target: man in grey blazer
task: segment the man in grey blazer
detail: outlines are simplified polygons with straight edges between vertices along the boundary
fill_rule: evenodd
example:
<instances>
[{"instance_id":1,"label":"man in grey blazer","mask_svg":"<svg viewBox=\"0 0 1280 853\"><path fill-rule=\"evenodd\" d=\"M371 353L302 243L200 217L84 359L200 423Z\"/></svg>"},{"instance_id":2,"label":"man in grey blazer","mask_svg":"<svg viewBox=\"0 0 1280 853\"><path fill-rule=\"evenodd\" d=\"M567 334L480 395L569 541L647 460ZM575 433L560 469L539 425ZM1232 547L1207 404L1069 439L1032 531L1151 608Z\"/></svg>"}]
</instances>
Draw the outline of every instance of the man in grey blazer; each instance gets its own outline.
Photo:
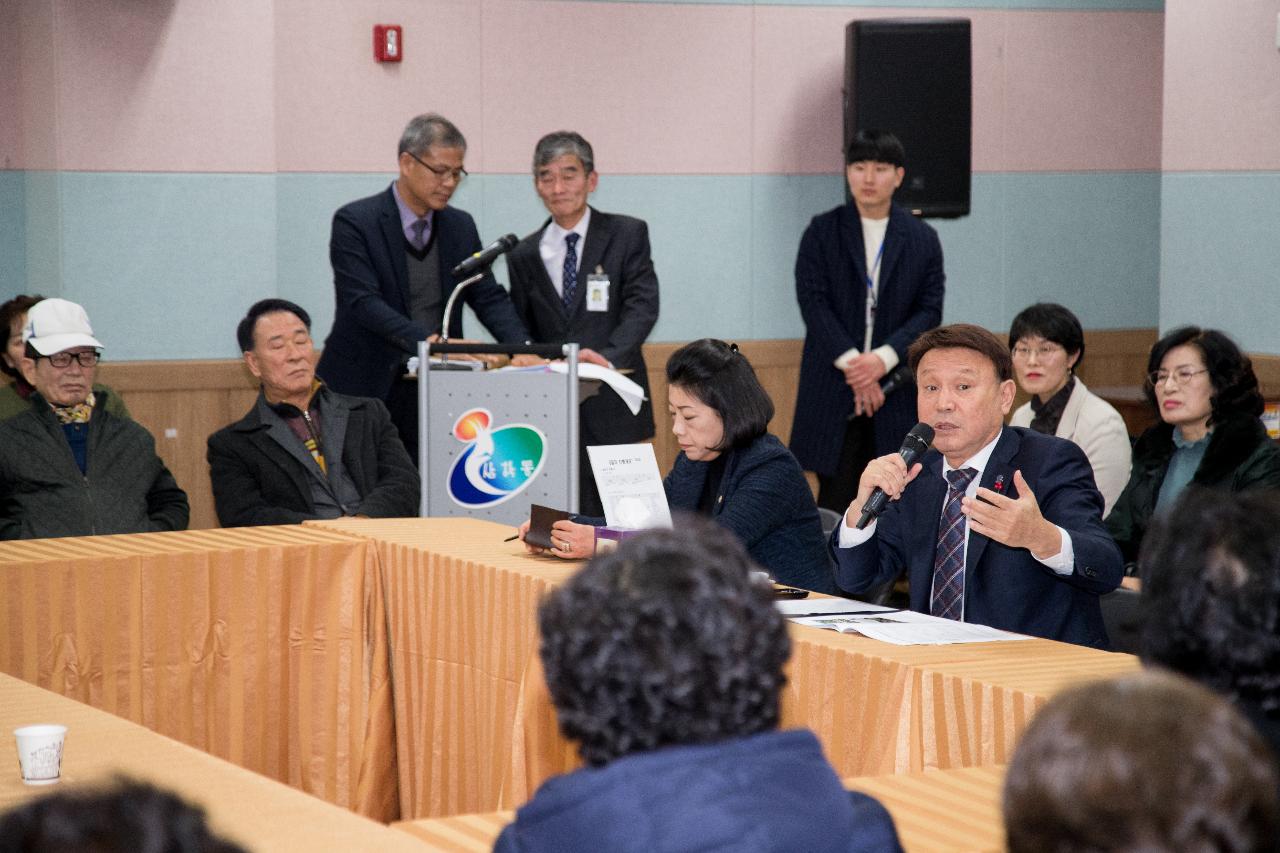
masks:
<instances>
[{"instance_id":1,"label":"man in grey blazer","mask_svg":"<svg viewBox=\"0 0 1280 853\"><path fill-rule=\"evenodd\" d=\"M581 403L580 416L580 512L589 515L604 515L584 448L591 445L639 442L652 437L655 431L642 346L658 317L658 281L652 263L646 222L635 218L596 210L586 204L598 181L592 148L581 135L564 130L545 135L536 145L533 162L534 187L551 216L540 229L524 238L507 258L511 294L518 316L537 343L577 342L581 345L580 360L624 371L645 390L646 401L634 416L615 392L607 387Z\"/></svg>"}]
</instances>

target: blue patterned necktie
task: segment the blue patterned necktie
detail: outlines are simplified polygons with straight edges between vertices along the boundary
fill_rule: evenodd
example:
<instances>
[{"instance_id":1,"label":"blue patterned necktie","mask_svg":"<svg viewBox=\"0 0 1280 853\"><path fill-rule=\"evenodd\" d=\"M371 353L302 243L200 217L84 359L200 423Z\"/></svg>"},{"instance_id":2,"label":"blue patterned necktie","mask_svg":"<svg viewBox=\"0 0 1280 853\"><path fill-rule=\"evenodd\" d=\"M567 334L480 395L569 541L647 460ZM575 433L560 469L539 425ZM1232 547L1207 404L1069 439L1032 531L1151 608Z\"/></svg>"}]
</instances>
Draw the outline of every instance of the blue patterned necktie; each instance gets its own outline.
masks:
<instances>
[{"instance_id":1,"label":"blue patterned necktie","mask_svg":"<svg viewBox=\"0 0 1280 853\"><path fill-rule=\"evenodd\" d=\"M940 524L934 567L931 615L961 621L963 614L965 535L965 517L961 511L961 501L969 484L977 472L973 467L950 471L945 474L949 486Z\"/></svg>"},{"instance_id":2,"label":"blue patterned necktie","mask_svg":"<svg viewBox=\"0 0 1280 853\"><path fill-rule=\"evenodd\" d=\"M576 233L568 233L565 238L567 245L563 269L562 286L562 302L567 311L572 310L576 294L577 276L577 255L575 247L580 235Z\"/></svg>"}]
</instances>

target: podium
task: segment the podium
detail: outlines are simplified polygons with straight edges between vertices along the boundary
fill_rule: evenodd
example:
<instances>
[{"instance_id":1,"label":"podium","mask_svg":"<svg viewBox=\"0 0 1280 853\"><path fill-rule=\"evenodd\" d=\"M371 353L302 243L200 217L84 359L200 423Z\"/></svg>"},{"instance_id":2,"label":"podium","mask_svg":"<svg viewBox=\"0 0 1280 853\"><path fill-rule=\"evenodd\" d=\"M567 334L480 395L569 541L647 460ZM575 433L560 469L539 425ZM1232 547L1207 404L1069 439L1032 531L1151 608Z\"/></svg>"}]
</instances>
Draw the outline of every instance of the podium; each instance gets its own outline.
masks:
<instances>
[{"instance_id":1,"label":"podium","mask_svg":"<svg viewBox=\"0 0 1280 853\"><path fill-rule=\"evenodd\" d=\"M578 344L550 345L453 344L422 341L418 348L419 463L422 517L467 516L516 526L528 518L531 502L578 511ZM535 370L477 371L458 361L432 365L430 357L456 355L526 354L566 359L568 370L565 375Z\"/></svg>"}]
</instances>

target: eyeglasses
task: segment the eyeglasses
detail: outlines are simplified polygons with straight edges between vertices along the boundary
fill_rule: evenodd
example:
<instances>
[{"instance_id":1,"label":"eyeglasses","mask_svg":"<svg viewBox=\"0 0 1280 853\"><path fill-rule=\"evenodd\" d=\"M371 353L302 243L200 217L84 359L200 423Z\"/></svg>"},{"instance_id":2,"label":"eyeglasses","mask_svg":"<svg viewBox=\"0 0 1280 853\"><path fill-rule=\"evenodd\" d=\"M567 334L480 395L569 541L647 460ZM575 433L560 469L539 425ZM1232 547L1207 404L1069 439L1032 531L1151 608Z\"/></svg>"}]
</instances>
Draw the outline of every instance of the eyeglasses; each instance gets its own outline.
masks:
<instances>
[{"instance_id":1,"label":"eyeglasses","mask_svg":"<svg viewBox=\"0 0 1280 853\"><path fill-rule=\"evenodd\" d=\"M464 168L450 169L446 167L430 165L411 152L406 151L411 158L430 171L441 181L448 181L451 177L455 184L459 184L469 174Z\"/></svg>"},{"instance_id":2,"label":"eyeglasses","mask_svg":"<svg viewBox=\"0 0 1280 853\"><path fill-rule=\"evenodd\" d=\"M1028 358L1033 351L1041 360L1045 360L1060 352L1064 352L1066 350L1059 345L1053 344L1046 344L1034 348L1030 348L1022 345L1016 346L1012 349L1012 354L1015 359L1024 360Z\"/></svg>"},{"instance_id":3,"label":"eyeglasses","mask_svg":"<svg viewBox=\"0 0 1280 853\"><path fill-rule=\"evenodd\" d=\"M1171 375L1179 387L1186 384L1197 375L1208 372L1207 368L1196 369L1185 367L1171 372L1166 370L1160 370L1154 371L1147 376L1147 382L1154 387L1166 384Z\"/></svg>"},{"instance_id":4,"label":"eyeglasses","mask_svg":"<svg viewBox=\"0 0 1280 853\"><path fill-rule=\"evenodd\" d=\"M74 359L83 367L93 367L99 363L101 356L98 351L83 351L78 353L66 352L61 352L46 356L37 356L37 358L46 358L53 367L61 369L69 367Z\"/></svg>"}]
</instances>

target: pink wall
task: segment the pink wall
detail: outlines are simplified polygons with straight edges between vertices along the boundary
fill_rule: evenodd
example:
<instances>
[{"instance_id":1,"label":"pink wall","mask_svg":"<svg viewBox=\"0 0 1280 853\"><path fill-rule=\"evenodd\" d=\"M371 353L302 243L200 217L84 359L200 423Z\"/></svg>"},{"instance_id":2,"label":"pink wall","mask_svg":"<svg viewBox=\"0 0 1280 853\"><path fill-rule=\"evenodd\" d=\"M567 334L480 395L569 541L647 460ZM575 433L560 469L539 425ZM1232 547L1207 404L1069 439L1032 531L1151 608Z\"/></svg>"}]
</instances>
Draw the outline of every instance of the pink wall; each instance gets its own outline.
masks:
<instances>
[{"instance_id":1,"label":"pink wall","mask_svg":"<svg viewBox=\"0 0 1280 853\"><path fill-rule=\"evenodd\" d=\"M6 85L0 85L0 169L18 168L19 154L22 144L21 96L20 27L20 8L15 3L0 3L0 80L6 81Z\"/></svg>"},{"instance_id":2,"label":"pink wall","mask_svg":"<svg viewBox=\"0 0 1280 853\"><path fill-rule=\"evenodd\" d=\"M608 154L604 171L638 174L828 173L839 169L840 96L844 25L853 17L914 14L915 10L743 5L481 0L384 0L375 6L341 0L225 0L219 3L141 2L133 0L21 0L21 131L0 131L0 153L20 168L121 171L388 171L393 167L395 140L408 115L434 108L448 115L468 134L472 171L524 173L533 139L554 127L578 128ZM977 171L1151 170L1160 168L1163 15L1159 13L929 9L927 15L961 15L974 21L974 166ZM404 24L406 62L380 67L370 57L371 26L379 22Z\"/></svg>"},{"instance_id":3,"label":"pink wall","mask_svg":"<svg viewBox=\"0 0 1280 853\"><path fill-rule=\"evenodd\" d=\"M1266 171L1280 169L1280 52L1276 45L1277 14L1280 7L1274 0L1236 0L1227 7L1198 0L1167 0L1165 40L1163 162L1165 171Z\"/></svg>"}]
</instances>

